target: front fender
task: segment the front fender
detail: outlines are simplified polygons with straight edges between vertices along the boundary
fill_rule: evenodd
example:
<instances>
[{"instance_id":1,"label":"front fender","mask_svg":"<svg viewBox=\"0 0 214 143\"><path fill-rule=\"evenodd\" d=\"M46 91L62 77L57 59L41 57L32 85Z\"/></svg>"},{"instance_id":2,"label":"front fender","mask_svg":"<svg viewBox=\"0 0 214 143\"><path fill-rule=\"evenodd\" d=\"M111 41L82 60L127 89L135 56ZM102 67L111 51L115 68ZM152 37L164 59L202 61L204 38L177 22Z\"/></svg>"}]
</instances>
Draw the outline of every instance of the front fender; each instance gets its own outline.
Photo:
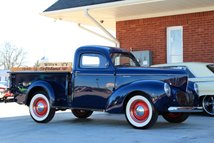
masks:
<instances>
[{"instance_id":1,"label":"front fender","mask_svg":"<svg viewBox=\"0 0 214 143\"><path fill-rule=\"evenodd\" d=\"M165 94L164 87L164 82L160 81L152 80L145 80L141 81L136 81L125 85L115 90L111 96L108 99L106 107L106 111L108 112L119 113L123 113L124 111L124 105L126 101L127 98L130 98L130 96L134 96L132 95L140 92L140 93L145 95L149 97L154 103L155 104L157 100L158 99L159 99L166 96Z\"/></svg>"},{"instance_id":2,"label":"front fender","mask_svg":"<svg viewBox=\"0 0 214 143\"><path fill-rule=\"evenodd\" d=\"M27 90L26 95L25 102L27 105L27 101L28 101L30 97L32 92L36 92L38 90L42 89L46 91L48 95L48 98L50 102L50 105L53 106L55 102L55 93L52 87L48 82L42 81L35 81L37 82L33 82L29 87Z\"/></svg>"}]
</instances>

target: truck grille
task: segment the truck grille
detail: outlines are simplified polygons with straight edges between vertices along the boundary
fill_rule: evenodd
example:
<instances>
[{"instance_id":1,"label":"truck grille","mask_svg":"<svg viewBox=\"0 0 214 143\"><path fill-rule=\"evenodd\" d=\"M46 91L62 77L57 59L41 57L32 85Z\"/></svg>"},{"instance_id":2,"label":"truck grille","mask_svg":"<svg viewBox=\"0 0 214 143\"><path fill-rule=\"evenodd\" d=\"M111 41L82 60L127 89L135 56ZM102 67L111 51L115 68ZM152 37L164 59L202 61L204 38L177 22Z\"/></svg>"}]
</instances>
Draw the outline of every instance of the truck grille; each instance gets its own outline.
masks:
<instances>
[{"instance_id":1,"label":"truck grille","mask_svg":"<svg viewBox=\"0 0 214 143\"><path fill-rule=\"evenodd\" d=\"M177 93L176 96L177 100L179 104L179 105L184 106L193 106L194 102L194 96L191 94L189 94L181 91Z\"/></svg>"}]
</instances>

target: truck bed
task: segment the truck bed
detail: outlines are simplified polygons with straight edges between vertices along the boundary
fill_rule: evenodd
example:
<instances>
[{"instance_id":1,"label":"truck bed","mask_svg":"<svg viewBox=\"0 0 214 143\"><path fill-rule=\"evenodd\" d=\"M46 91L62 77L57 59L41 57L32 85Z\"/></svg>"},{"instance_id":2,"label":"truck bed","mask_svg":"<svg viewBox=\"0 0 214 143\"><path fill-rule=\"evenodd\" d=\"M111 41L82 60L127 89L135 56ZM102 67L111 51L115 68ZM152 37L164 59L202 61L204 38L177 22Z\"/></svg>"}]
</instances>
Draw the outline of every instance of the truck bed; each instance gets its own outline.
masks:
<instances>
[{"instance_id":1,"label":"truck bed","mask_svg":"<svg viewBox=\"0 0 214 143\"><path fill-rule=\"evenodd\" d=\"M69 72L47 72L41 71L43 72L38 71L30 72L25 72L21 71L23 72L11 72L11 86L10 91L13 93L15 101L20 104L26 104L26 98L25 98L28 93L28 90L34 85L35 87L36 82L44 82L48 84L53 88L55 95L54 94L56 101L58 101L56 106L60 106L61 105L65 106L67 100L68 95L71 93L71 73Z\"/></svg>"}]
</instances>

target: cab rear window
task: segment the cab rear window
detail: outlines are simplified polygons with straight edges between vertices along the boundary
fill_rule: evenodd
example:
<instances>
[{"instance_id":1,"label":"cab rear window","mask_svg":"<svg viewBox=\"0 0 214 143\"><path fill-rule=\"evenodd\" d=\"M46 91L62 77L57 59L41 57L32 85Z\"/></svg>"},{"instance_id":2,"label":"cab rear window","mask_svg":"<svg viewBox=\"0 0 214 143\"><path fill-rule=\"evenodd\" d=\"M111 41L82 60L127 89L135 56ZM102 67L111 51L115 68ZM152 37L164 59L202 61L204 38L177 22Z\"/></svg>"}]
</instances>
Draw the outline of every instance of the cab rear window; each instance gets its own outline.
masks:
<instances>
[{"instance_id":1,"label":"cab rear window","mask_svg":"<svg viewBox=\"0 0 214 143\"><path fill-rule=\"evenodd\" d=\"M86 53L81 55L80 64L80 68L107 68L109 64L108 63L108 62L105 56L102 55L97 53Z\"/></svg>"}]
</instances>

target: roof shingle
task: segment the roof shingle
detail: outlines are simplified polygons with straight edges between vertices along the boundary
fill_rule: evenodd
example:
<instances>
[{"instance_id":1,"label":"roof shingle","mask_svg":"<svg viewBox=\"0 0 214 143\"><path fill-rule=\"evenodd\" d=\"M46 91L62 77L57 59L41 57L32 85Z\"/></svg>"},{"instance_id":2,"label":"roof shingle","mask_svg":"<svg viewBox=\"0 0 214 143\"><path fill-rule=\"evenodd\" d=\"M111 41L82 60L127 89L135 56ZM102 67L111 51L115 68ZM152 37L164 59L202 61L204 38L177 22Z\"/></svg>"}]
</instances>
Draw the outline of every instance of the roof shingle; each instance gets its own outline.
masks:
<instances>
[{"instance_id":1,"label":"roof shingle","mask_svg":"<svg viewBox=\"0 0 214 143\"><path fill-rule=\"evenodd\" d=\"M59 10L71 8L73 8L85 6L100 4L113 2L122 1L124 0L58 0L58 1L44 11L45 12L47 12Z\"/></svg>"}]
</instances>

